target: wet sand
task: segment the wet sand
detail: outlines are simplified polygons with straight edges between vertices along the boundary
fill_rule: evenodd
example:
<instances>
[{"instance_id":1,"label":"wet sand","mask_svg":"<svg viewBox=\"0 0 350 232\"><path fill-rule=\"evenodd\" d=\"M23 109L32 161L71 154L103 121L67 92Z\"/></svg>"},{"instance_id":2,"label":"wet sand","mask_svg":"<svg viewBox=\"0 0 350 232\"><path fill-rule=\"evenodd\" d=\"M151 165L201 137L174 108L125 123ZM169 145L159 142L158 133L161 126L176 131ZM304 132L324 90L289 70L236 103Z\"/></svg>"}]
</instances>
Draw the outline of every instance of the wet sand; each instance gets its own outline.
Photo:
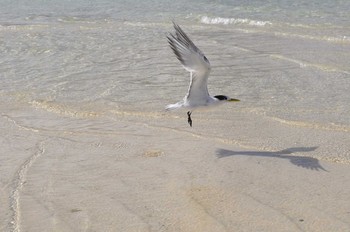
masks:
<instances>
[{"instance_id":1,"label":"wet sand","mask_svg":"<svg viewBox=\"0 0 350 232\"><path fill-rule=\"evenodd\" d=\"M194 128L188 127L185 114L160 112L126 112L113 115L62 118L59 114L39 109L7 106L8 112L0 116L1 136L1 192L0 231L7 231L346 231L350 229L350 174L349 163L323 158L331 151L330 146L348 150L350 144L341 144L337 139L344 136L343 131L325 131L299 127L289 127L276 121L261 118L246 120L243 113L234 113L226 125L217 124L214 118L215 112L196 113ZM247 134L247 130L264 137L280 149L272 149L268 146L260 147L252 140L250 144L235 139L234 134ZM232 137L225 136L227 124L233 128ZM27 114L31 114L31 122L36 121L38 125L27 124ZM65 120L66 124L56 129L55 122ZM303 143L296 144L293 138L303 136ZM45 117L45 122L39 120ZM215 130L215 136L210 135Z\"/></svg>"}]
</instances>

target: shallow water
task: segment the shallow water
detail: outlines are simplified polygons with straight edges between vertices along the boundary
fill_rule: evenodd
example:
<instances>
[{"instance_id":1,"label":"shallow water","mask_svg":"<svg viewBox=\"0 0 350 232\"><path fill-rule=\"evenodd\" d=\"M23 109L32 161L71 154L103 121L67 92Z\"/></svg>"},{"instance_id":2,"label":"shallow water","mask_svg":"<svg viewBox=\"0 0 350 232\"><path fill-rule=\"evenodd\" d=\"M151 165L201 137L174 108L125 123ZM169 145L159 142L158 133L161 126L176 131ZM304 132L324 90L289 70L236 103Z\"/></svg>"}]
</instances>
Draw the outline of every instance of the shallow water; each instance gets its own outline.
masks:
<instances>
[{"instance_id":1,"label":"shallow water","mask_svg":"<svg viewBox=\"0 0 350 232\"><path fill-rule=\"evenodd\" d=\"M187 90L188 74L180 66L168 46L165 35L172 30L171 19L179 23L206 55L212 64L212 72L209 81L209 91L213 94L225 94L242 100L240 104L220 109L222 113L215 118L230 119L230 111L247 113L265 117L292 126L304 126L312 128L350 132L349 106L350 70L350 18L346 12L348 1L330 1L301 3L297 1L288 1L278 4L272 0L262 5L259 1L243 2L198 3L194 1L190 4L150 1L117 2L101 1L93 3L64 1L49 3L38 1L20 4L8 1L0 19L1 49L2 56L0 60L1 80L0 92L2 99L13 106L24 104L34 109L46 110L66 117L106 115L112 116L122 112L137 112L163 115L163 107L182 98Z\"/></svg>"}]
</instances>

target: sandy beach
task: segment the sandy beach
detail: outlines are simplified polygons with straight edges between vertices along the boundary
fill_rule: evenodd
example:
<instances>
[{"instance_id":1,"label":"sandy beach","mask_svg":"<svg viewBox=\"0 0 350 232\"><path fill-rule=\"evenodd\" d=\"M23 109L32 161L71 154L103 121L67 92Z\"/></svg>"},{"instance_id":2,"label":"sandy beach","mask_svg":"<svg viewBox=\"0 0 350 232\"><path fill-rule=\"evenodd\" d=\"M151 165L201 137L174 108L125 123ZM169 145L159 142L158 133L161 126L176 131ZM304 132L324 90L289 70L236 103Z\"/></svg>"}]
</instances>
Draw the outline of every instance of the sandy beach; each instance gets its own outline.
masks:
<instances>
[{"instance_id":1,"label":"sandy beach","mask_svg":"<svg viewBox=\"0 0 350 232\"><path fill-rule=\"evenodd\" d=\"M268 1L263 4L259 1L167 1L165 5L152 1L64 1L38 1L26 2L8 1L0 10L0 179L0 232L72 231L149 232L291 231L338 232L350 231L350 42L348 5L346 1L315 0L286 2ZM240 99L240 102L224 104L208 111L193 111L193 128L187 124L186 109L167 113L164 106L182 100L188 88L189 74L182 67L167 44L166 34L173 31L172 20L176 21L210 60L212 71L208 83L209 94L221 94Z\"/></svg>"},{"instance_id":2,"label":"sandy beach","mask_svg":"<svg viewBox=\"0 0 350 232\"><path fill-rule=\"evenodd\" d=\"M215 125L215 121L197 120L196 129L187 127L185 116L172 117L164 113L154 114L142 114L135 112L116 116L113 121L107 117L70 118L70 123L58 129L53 125L40 126L40 118L52 118L52 122L60 119L59 115L41 110L31 111L31 116L37 120L37 125L28 125L18 109L12 109L1 117L1 203L2 207L0 227L2 231L345 231L349 230L350 212L350 184L349 164L322 159L323 155L332 152L334 138L347 138L346 132L315 131L311 128L300 128L296 129L271 120L261 120L258 131L256 123L246 123L245 115L233 114L235 120L227 123L238 133L265 133L269 134L268 140L279 140L278 149L271 150L267 145L262 149L238 140L233 136L210 136L213 130L224 132L225 125ZM305 143L295 144L293 137L308 137ZM348 149L349 143L338 149ZM214 123L209 129L206 123Z\"/></svg>"}]
</instances>

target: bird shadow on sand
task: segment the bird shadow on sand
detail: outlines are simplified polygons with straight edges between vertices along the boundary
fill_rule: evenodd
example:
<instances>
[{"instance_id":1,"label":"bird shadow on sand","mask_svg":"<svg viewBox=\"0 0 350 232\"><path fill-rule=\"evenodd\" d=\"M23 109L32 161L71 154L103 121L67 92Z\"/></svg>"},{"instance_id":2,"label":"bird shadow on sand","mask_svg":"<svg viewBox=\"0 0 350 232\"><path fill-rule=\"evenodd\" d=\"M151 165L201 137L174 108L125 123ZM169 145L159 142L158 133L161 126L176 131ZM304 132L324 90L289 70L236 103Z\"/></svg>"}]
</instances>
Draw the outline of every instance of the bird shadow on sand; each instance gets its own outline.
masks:
<instances>
[{"instance_id":1,"label":"bird shadow on sand","mask_svg":"<svg viewBox=\"0 0 350 232\"><path fill-rule=\"evenodd\" d=\"M217 158L223 158L233 156L249 156L264 157L268 157L286 159L296 166L301 167L312 170L320 171L320 170L328 172L326 169L321 166L318 159L312 157L292 155L290 154L297 153L302 153L315 151L319 147L294 147L275 152L259 151L235 151L223 149L217 149L216 154Z\"/></svg>"}]
</instances>

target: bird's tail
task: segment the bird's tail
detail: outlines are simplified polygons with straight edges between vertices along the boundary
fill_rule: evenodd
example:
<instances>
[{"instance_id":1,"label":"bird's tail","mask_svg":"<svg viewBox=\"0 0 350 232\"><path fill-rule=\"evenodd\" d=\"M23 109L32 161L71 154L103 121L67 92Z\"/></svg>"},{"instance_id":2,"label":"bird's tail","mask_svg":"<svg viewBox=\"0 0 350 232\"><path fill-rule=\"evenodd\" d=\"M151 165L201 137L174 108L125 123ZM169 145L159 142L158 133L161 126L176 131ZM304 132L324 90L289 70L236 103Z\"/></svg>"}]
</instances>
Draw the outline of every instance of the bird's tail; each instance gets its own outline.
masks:
<instances>
[{"instance_id":1,"label":"bird's tail","mask_svg":"<svg viewBox=\"0 0 350 232\"><path fill-rule=\"evenodd\" d=\"M175 110L182 107L183 105L183 103L181 102L177 102L179 103L171 104L167 105L165 109L168 111Z\"/></svg>"}]
</instances>

